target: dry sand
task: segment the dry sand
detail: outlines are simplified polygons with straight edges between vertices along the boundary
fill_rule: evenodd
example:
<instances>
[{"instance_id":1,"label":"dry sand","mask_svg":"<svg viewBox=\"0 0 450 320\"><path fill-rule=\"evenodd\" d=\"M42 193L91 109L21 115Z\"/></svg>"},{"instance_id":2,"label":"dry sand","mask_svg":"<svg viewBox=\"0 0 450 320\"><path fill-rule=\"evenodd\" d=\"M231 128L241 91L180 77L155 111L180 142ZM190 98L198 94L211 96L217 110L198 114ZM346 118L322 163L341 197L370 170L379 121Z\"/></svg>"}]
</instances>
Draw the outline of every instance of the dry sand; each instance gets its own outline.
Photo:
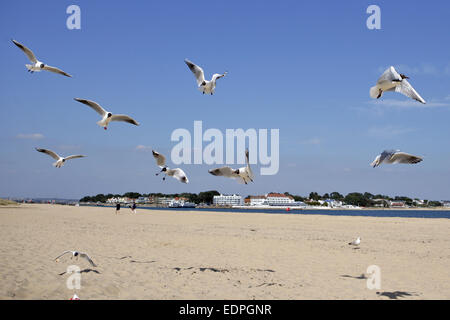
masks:
<instances>
[{"instance_id":1,"label":"dry sand","mask_svg":"<svg viewBox=\"0 0 450 320\"><path fill-rule=\"evenodd\" d=\"M81 299L450 299L450 219L387 218L273 214L138 210L133 216L130 209L124 207L116 217L114 208L24 204L18 207L0 207L0 299L69 299L75 292L66 287L67 273L62 275L70 264L77 264L81 269L81 289L75 291ZM89 253L99 267L93 268L84 260L74 261L67 256L57 263L53 259L65 250L77 250ZM368 290L364 276L369 265L378 265L381 270L381 289ZM359 249L354 249L346 244L359 235L363 239Z\"/></svg>"}]
</instances>

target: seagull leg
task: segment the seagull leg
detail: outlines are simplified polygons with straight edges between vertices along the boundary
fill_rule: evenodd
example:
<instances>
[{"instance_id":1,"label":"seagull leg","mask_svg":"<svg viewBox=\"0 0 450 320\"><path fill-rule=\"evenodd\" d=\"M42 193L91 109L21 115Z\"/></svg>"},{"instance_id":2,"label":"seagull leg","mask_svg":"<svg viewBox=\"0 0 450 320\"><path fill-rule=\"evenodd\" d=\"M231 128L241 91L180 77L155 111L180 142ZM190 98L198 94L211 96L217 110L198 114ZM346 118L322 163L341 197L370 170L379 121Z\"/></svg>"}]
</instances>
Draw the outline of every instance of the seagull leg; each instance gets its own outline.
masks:
<instances>
[{"instance_id":1,"label":"seagull leg","mask_svg":"<svg viewBox=\"0 0 450 320\"><path fill-rule=\"evenodd\" d=\"M379 93L377 97L378 100L381 96L383 91L380 89L379 88Z\"/></svg>"}]
</instances>

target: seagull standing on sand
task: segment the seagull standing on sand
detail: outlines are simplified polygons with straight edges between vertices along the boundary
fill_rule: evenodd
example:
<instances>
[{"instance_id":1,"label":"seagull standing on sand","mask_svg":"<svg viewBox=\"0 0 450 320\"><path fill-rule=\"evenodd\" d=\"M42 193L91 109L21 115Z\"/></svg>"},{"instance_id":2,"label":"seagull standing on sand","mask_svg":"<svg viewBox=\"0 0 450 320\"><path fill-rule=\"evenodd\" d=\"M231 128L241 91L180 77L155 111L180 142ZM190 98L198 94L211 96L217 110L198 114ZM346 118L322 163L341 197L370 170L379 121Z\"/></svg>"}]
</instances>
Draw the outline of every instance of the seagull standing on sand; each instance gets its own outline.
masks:
<instances>
[{"instance_id":1,"label":"seagull standing on sand","mask_svg":"<svg viewBox=\"0 0 450 320\"><path fill-rule=\"evenodd\" d=\"M359 236L356 240L352 240L354 241L348 243L348 245L359 246L360 242L361 242L361 238Z\"/></svg>"},{"instance_id":2,"label":"seagull standing on sand","mask_svg":"<svg viewBox=\"0 0 450 320\"><path fill-rule=\"evenodd\" d=\"M381 154L377 156L373 162L371 164L374 168L378 166L383 163L388 164L394 164L398 163L407 164L415 164L421 162L423 159L420 157L409 154L408 153L400 152L400 150L386 150L381 153Z\"/></svg>"},{"instance_id":3,"label":"seagull standing on sand","mask_svg":"<svg viewBox=\"0 0 450 320\"><path fill-rule=\"evenodd\" d=\"M179 168L171 169L166 166L166 160L165 156L153 150L152 151L153 155L156 160L157 165L161 168L160 172L156 173L156 175L158 175L163 172L164 173L168 176L174 177L174 178L183 183L189 183L189 181L185 173L182 169ZM163 177L164 182L166 177Z\"/></svg>"},{"instance_id":4,"label":"seagull standing on sand","mask_svg":"<svg viewBox=\"0 0 450 320\"><path fill-rule=\"evenodd\" d=\"M198 86L198 89L204 94L209 94L213 95L216 85L216 80L223 77L228 73L226 72L222 74L217 74L217 73L213 75L211 81L205 80L204 73L203 69L197 65L185 58L185 62L189 68L194 74L196 78Z\"/></svg>"},{"instance_id":5,"label":"seagull standing on sand","mask_svg":"<svg viewBox=\"0 0 450 320\"><path fill-rule=\"evenodd\" d=\"M75 100L86 105L90 107L94 110L101 116L102 116L102 120L98 121L97 124L102 127L103 127L106 131L108 126L111 121L121 121L130 123L137 126L140 124L135 120L127 115L119 114L113 114L109 112L104 109L97 103L93 101L84 99L76 98L73 99Z\"/></svg>"},{"instance_id":6,"label":"seagull standing on sand","mask_svg":"<svg viewBox=\"0 0 450 320\"><path fill-rule=\"evenodd\" d=\"M75 258L74 257L78 260L79 257L83 258L89 262L93 267L97 267L97 266L88 255L87 253L84 253L76 251L65 251L56 258L55 259L56 262L58 262L60 258L68 253L70 253L72 254L71 259Z\"/></svg>"},{"instance_id":7,"label":"seagull standing on sand","mask_svg":"<svg viewBox=\"0 0 450 320\"><path fill-rule=\"evenodd\" d=\"M34 73L35 72L39 72L43 70L49 71L51 72L60 74L68 77L72 77L72 76L61 70L55 67L53 67L49 66L38 60L37 59L32 51L28 48L15 40L12 39L12 42L23 51L28 58L33 64L32 65L28 64L25 65L28 70L28 72Z\"/></svg>"},{"instance_id":8,"label":"seagull standing on sand","mask_svg":"<svg viewBox=\"0 0 450 320\"><path fill-rule=\"evenodd\" d=\"M232 178L236 179L239 183L243 183L248 184L248 182L253 182L253 180L254 176L249 164L249 153L248 148L245 153L246 161L246 167L242 167L238 169L232 169L231 167L227 166L219 168L209 170L208 172L213 175L216 176L223 176L228 178Z\"/></svg>"},{"instance_id":9,"label":"seagull standing on sand","mask_svg":"<svg viewBox=\"0 0 450 320\"><path fill-rule=\"evenodd\" d=\"M64 164L66 160L85 157L84 155L73 155L66 157L62 157L50 150L46 149L35 148L39 152L45 153L53 158L53 159L58 160L52 165L58 168L61 168Z\"/></svg>"},{"instance_id":10,"label":"seagull standing on sand","mask_svg":"<svg viewBox=\"0 0 450 320\"><path fill-rule=\"evenodd\" d=\"M425 104L426 102L415 90L406 79L410 78L402 74L398 73L392 65L384 72L378 80L375 86L371 87L370 92L370 96L373 98L379 99L385 91L393 91L398 92L406 96Z\"/></svg>"}]
</instances>

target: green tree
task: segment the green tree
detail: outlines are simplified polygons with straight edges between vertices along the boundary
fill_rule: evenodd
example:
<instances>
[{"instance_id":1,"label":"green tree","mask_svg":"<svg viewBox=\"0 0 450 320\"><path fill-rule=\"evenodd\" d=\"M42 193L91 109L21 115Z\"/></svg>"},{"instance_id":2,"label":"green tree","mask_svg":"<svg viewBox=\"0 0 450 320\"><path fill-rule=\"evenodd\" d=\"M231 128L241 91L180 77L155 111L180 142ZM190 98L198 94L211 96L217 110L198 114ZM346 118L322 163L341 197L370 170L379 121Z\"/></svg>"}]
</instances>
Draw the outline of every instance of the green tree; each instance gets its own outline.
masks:
<instances>
[{"instance_id":1,"label":"green tree","mask_svg":"<svg viewBox=\"0 0 450 320\"><path fill-rule=\"evenodd\" d=\"M220 193L218 191L214 190L212 191L200 192L198 195L198 199L199 203L204 203L211 204L213 201L213 197L216 195L220 195Z\"/></svg>"},{"instance_id":2,"label":"green tree","mask_svg":"<svg viewBox=\"0 0 450 320\"><path fill-rule=\"evenodd\" d=\"M133 199L136 199L140 197L141 195L140 193L134 192L128 192L124 194L124 198L125 197Z\"/></svg>"},{"instance_id":3,"label":"green tree","mask_svg":"<svg viewBox=\"0 0 450 320\"><path fill-rule=\"evenodd\" d=\"M317 200L321 199L320 195L316 192L311 192L309 195L309 199L317 201Z\"/></svg>"},{"instance_id":4,"label":"green tree","mask_svg":"<svg viewBox=\"0 0 450 320\"><path fill-rule=\"evenodd\" d=\"M370 205L370 200L365 197L364 196L364 195L360 193L354 192L355 193L350 193L344 198L344 202L351 205L360 206L366 207L366 206Z\"/></svg>"},{"instance_id":5,"label":"green tree","mask_svg":"<svg viewBox=\"0 0 450 320\"><path fill-rule=\"evenodd\" d=\"M333 192L330 194L330 198L338 201L342 201L344 198L344 196L338 192Z\"/></svg>"}]
</instances>

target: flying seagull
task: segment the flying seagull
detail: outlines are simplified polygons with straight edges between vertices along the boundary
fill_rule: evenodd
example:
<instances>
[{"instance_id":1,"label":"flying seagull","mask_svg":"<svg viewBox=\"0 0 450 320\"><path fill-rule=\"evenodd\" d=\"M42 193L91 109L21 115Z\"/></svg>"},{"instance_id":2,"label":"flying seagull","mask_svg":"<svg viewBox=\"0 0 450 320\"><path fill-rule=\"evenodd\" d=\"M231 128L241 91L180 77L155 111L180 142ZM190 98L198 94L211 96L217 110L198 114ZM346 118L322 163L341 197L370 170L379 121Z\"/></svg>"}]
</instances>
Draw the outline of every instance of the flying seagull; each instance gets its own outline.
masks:
<instances>
[{"instance_id":1,"label":"flying seagull","mask_svg":"<svg viewBox=\"0 0 450 320\"><path fill-rule=\"evenodd\" d=\"M103 127L106 131L108 126L111 121L120 121L127 122L134 125L138 126L139 124L137 121L127 115L119 114L112 114L111 112L107 111L104 109L97 103L93 101L84 99L76 98L73 99L75 100L86 105L90 107L94 110L101 116L102 116L102 120L98 121L97 124L102 127Z\"/></svg>"},{"instance_id":2,"label":"flying seagull","mask_svg":"<svg viewBox=\"0 0 450 320\"><path fill-rule=\"evenodd\" d=\"M191 71L192 71L196 78L198 86L198 89L205 94L209 94L213 95L216 85L216 81L220 78L224 77L227 73L228 72L226 72L222 74L217 74L217 73L213 75L211 81L205 80L204 73L203 69L197 65L185 58L185 62Z\"/></svg>"},{"instance_id":3,"label":"flying seagull","mask_svg":"<svg viewBox=\"0 0 450 320\"><path fill-rule=\"evenodd\" d=\"M228 166L223 167L209 170L208 172L213 175L216 176L223 176L229 178L233 178L237 180L238 182L248 184L249 181L253 182L253 180L254 176L249 164L249 153L248 148L245 153L246 161L246 167L242 167L238 169L234 169Z\"/></svg>"},{"instance_id":4,"label":"flying seagull","mask_svg":"<svg viewBox=\"0 0 450 320\"><path fill-rule=\"evenodd\" d=\"M63 75L68 77L72 77L72 76L65 72L55 67L50 66L45 64L37 59L32 51L28 48L15 40L11 39L13 43L23 51L30 61L31 61L32 65L28 64L25 65L28 70L28 72L35 73L33 72L38 72L44 70Z\"/></svg>"},{"instance_id":5,"label":"flying seagull","mask_svg":"<svg viewBox=\"0 0 450 320\"><path fill-rule=\"evenodd\" d=\"M420 157L409 154L408 153L400 152L400 150L386 150L381 153L381 154L377 156L373 162L371 164L374 168L378 166L383 163L388 164L394 164L398 163L407 164L415 164L421 162L423 159Z\"/></svg>"},{"instance_id":6,"label":"flying seagull","mask_svg":"<svg viewBox=\"0 0 450 320\"><path fill-rule=\"evenodd\" d=\"M58 262L61 257L68 253L71 253L72 255L71 259L74 257L78 260L79 257L83 258L89 262L93 267L97 267L97 266L91 259L88 255L87 253L84 253L76 251L65 251L56 258L55 259L56 262Z\"/></svg>"},{"instance_id":7,"label":"flying seagull","mask_svg":"<svg viewBox=\"0 0 450 320\"><path fill-rule=\"evenodd\" d=\"M410 78L402 74L398 73L392 65L384 72L378 80L375 86L371 87L370 92L370 96L373 98L379 99L385 91L393 91L398 92L406 96L425 104L426 102L415 90L407 80L405 80Z\"/></svg>"},{"instance_id":8,"label":"flying seagull","mask_svg":"<svg viewBox=\"0 0 450 320\"><path fill-rule=\"evenodd\" d=\"M62 157L50 150L46 149L35 148L39 152L45 153L50 156L57 161L52 165L58 168L62 167L64 164L66 160L85 157L84 155L73 155L66 157Z\"/></svg>"},{"instance_id":9,"label":"flying seagull","mask_svg":"<svg viewBox=\"0 0 450 320\"><path fill-rule=\"evenodd\" d=\"M361 242L361 238L359 236L356 240L352 240L354 241L348 243L348 245L359 246L360 242Z\"/></svg>"},{"instance_id":10,"label":"flying seagull","mask_svg":"<svg viewBox=\"0 0 450 320\"><path fill-rule=\"evenodd\" d=\"M159 175L160 173L164 173L168 176L172 176L173 177L179 181L187 184L189 181L185 173L182 169L179 168L171 169L166 166L166 160L165 156L153 150L152 151L153 155L156 160L157 165L161 168L160 172L156 173L156 175ZM163 177L162 181L164 181L166 177Z\"/></svg>"}]
</instances>

